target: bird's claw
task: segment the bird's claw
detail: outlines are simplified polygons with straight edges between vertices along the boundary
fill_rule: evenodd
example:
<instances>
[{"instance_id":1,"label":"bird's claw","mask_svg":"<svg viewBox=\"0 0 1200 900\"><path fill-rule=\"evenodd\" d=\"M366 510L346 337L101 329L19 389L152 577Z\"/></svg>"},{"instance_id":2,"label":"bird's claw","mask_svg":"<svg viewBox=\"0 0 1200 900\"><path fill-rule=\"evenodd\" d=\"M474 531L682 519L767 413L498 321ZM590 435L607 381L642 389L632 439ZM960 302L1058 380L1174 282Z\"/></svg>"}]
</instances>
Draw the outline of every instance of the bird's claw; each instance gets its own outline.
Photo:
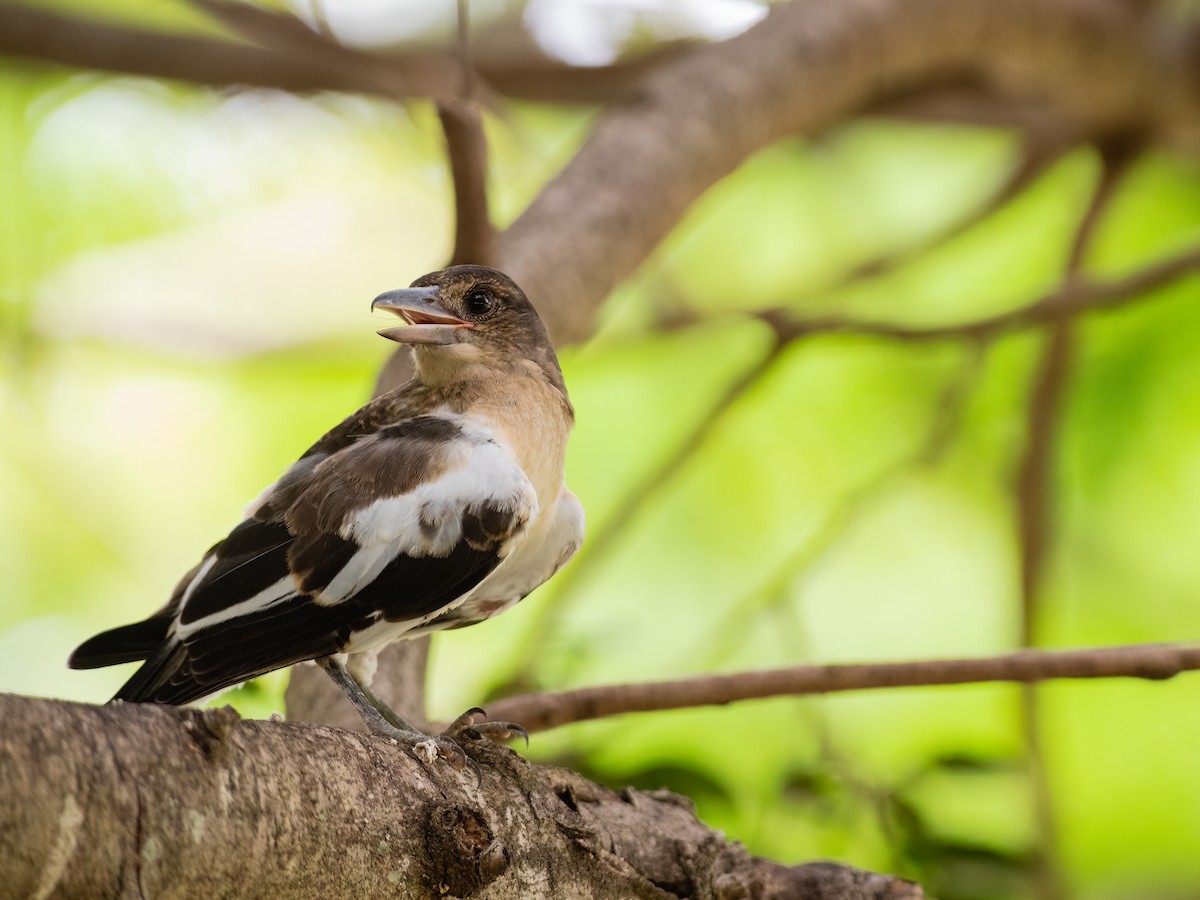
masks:
<instances>
[{"instance_id":1,"label":"bird's claw","mask_svg":"<svg viewBox=\"0 0 1200 900\"><path fill-rule=\"evenodd\" d=\"M486 711L479 707L474 707L458 717L441 732L440 736L456 742L464 739L471 740L489 740L493 742L500 743L519 737L523 739L528 748L529 736L525 728L516 723L501 721L488 721Z\"/></svg>"},{"instance_id":2,"label":"bird's claw","mask_svg":"<svg viewBox=\"0 0 1200 900\"><path fill-rule=\"evenodd\" d=\"M428 766L440 758L450 763L456 770L461 771L470 766L475 773L478 781L482 785L482 771L478 763L467 754L463 744L468 741L488 740L501 743L517 737L523 738L528 746L529 738L527 731L520 725L509 722L487 720L485 711L477 706L461 714L441 732L433 736L397 728L380 716L370 721L371 732L407 746L410 753Z\"/></svg>"},{"instance_id":3,"label":"bird's claw","mask_svg":"<svg viewBox=\"0 0 1200 900\"><path fill-rule=\"evenodd\" d=\"M460 715L442 731L441 735L454 739L475 725L476 721L485 722L487 716L486 711L479 707L473 707Z\"/></svg>"},{"instance_id":4,"label":"bird's claw","mask_svg":"<svg viewBox=\"0 0 1200 900\"><path fill-rule=\"evenodd\" d=\"M481 723L470 728L472 735L482 739L486 739L496 743L502 743L519 737L524 740L526 747L529 747L529 735L525 728L515 723L509 722L497 721Z\"/></svg>"}]
</instances>

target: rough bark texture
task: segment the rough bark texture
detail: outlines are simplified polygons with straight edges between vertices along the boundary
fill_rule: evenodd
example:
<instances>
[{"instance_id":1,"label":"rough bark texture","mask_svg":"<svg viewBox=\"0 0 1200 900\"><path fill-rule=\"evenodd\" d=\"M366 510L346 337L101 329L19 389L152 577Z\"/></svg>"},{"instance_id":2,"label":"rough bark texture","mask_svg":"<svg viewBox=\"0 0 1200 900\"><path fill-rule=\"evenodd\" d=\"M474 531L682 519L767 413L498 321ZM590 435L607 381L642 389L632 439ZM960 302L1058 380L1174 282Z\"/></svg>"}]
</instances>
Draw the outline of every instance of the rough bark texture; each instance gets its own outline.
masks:
<instances>
[{"instance_id":1,"label":"rough bark texture","mask_svg":"<svg viewBox=\"0 0 1200 900\"><path fill-rule=\"evenodd\" d=\"M428 764L386 741L315 725L240 720L230 709L202 711L147 705L90 706L0 695L0 859L4 860L3 895L24 897L287 898L371 897L626 898L921 898L921 890L907 882L826 863L788 868L759 859L698 822L687 799L664 792L612 792L565 770L534 766L512 751L484 744L471 748L480 774L436 760Z\"/></svg>"}]
</instances>

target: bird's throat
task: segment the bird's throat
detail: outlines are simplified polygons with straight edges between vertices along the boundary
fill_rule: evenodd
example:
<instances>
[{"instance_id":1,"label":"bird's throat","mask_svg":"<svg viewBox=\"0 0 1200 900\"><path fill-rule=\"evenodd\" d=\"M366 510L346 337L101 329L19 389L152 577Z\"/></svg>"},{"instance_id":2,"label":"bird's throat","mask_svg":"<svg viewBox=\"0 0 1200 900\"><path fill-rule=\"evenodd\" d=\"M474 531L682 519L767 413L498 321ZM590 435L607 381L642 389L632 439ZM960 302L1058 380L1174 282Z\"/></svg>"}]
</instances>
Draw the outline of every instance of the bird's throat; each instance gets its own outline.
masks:
<instances>
[{"instance_id":1,"label":"bird's throat","mask_svg":"<svg viewBox=\"0 0 1200 900\"><path fill-rule=\"evenodd\" d=\"M474 380L486 380L490 375L485 356L479 348L471 344L461 343L449 345L413 345L414 364L418 379L426 386L435 390L452 388Z\"/></svg>"}]
</instances>

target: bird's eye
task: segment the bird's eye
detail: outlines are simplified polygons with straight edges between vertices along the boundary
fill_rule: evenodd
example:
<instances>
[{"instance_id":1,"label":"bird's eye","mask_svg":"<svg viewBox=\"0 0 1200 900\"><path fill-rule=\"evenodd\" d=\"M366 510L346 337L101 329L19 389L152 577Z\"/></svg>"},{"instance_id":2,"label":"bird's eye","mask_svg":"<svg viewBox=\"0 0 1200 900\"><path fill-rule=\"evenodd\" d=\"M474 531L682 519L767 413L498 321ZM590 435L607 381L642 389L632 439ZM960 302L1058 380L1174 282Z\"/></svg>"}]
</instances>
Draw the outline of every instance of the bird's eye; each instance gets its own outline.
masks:
<instances>
[{"instance_id":1,"label":"bird's eye","mask_svg":"<svg viewBox=\"0 0 1200 900\"><path fill-rule=\"evenodd\" d=\"M488 293L482 290L474 290L467 295L466 300L466 307L468 312L475 316L481 316L486 314L494 308L495 304L494 298Z\"/></svg>"}]
</instances>

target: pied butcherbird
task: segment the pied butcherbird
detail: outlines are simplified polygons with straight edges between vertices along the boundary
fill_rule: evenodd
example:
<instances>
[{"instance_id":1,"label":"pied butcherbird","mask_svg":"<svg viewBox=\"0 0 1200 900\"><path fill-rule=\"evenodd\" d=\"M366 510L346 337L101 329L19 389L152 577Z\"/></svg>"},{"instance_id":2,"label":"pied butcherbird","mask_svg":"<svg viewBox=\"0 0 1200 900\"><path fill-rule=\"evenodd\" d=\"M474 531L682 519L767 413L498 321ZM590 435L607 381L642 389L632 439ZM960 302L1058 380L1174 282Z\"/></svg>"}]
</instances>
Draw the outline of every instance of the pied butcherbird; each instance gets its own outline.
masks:
<instances>
[{"instance_id":1,"label":"pied butcherbird","mask_svg":"<svg viewBox=\"0 0 1200 900\"><path fill-rule=\"evenodd\" d=\"M409 288L381 294L371 307L396 313L407 323L379 333L413 347L415 378L363 407L322 437L252 505L246 517L181 580L167 604L144 621L101 633L76 648L68 663L74 669L145 660L113 700L184 704L281 667L316 659L347 694L373 732L413 743L426 737L382 704L370 688L378 650L396 639L477 623L512 606L560 569L581 545L584 527L583 507L564 483L564 454L575 415L547 331L526 295L504 273L482 266L457 266L421 277ZM493 736L506 737L521 730L507 723L494 724ZM456 726L484 729L471 711Z\"/></svg>"}]
</instances>

